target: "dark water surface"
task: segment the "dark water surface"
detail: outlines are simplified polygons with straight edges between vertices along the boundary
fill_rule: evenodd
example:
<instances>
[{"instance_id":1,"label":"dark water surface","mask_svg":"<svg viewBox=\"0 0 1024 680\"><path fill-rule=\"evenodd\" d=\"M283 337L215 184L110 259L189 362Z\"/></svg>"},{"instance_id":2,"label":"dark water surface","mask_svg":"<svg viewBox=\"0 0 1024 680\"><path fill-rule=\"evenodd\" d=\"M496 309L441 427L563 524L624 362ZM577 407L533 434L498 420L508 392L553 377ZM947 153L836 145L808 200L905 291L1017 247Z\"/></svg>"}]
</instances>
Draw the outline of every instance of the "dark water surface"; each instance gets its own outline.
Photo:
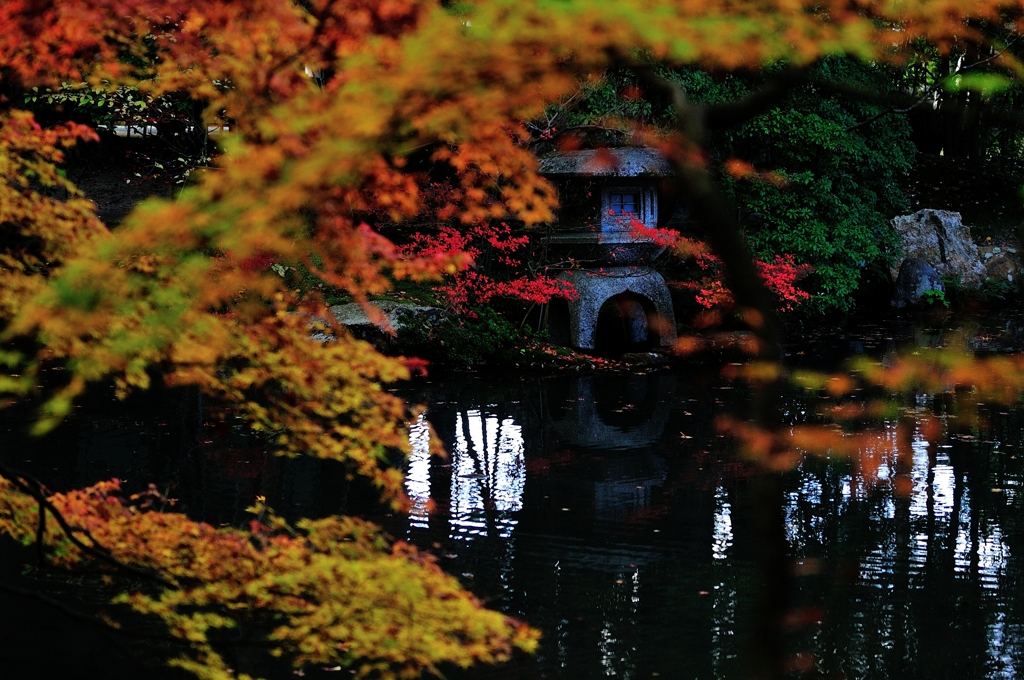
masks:
<instances>
[{"instance_id":1,"label":"dark water surface","mask_svg":"<svg viewBox=\"0 0 1024 680\"><path fill-rule=\"evenodd\" d=\"M430 419L452 451L450 461L430 460L420 445L411 462L406 487L417 508L395 534L441 553L444 566L494 606L541 628L546 636L538 657L496 671L472 673L478 678L738 678L745 623L753 596L752 561L760 544L751 524L747 469L732 458L728 441L713 433L713 415L743 400L740 391L723 384L698 385L680 373L549 378L493 398L493 386L483 379L440 389L431 402ZM916 434L910 498L894 495L884 460L879 484L868 483L849 464L807 461L788 478L785 513L796 591L790 595L794 628L787 641L796 664L813 656L826 678L1013 678L1024 660L1024 593L1020 584L1024 530L1020 518L1022 423L1018 412L992 412L986 429L954 437L930 458L924 438ZM921 396L914 407L923 416L936 410L932 399ZM422 512L430 499L437 512Z\"/></svg>"},{"instance_id":2,"label":"dark water surface","mask_svg":"<svg viewBox=\"0 0 1024 680\"><path fill-rule=\"evenodd\" d=\"M291 518L357 510L381 522L392 535L427 549L488 604L544 631L540 652L498 668L448 673L451 678L738 678L755 583L752 566L762 540L753 529L749 471L714 427L714 417L726 410L742 415L747 394L703 368L658 372L546 377L441 375L399 389L411 399L428 405L426 419L414 425L406 488L413 504L410 515L390 516L372 504L370 492L348 484L338 466L317 461L277 459L226 412L205 408L197 394L179 390L119 405L100 397L45 441L27 439L19 416L8 414L0 426L0 456L45 477L59 491L118 476L132 492L156 481L192 516L218 524L240 524L257 494ZM1024 421L1021 410L993 408L974 429L956 429L942 446L930 451L919 431L915 436L911 495L898 497L892 489L893 461L882 460L880 483L870 483L848 463L807 460L786 479L785 514L794 580L786 644L797 668L815 662L823 678L1011 678L1024 668L1024 488ZM866 324L817 332L791 348L792 361L825 366L840 355L862 353L878 357L907 344L937 345L943 334ZM983 351L1015 348L1024 323L1007 315L971 331L973 347ZM0 667L30 640L47 639L0 617ZM948 396L910 395L904 404L920 417L948 412ZM428 421L451 452L445 461L427 455ZM805 421L809 405L792 395L786 399L787 419ZM59 677L64 670L38 670L13 677ZM47 612L40 620L59 627L59 614ZM115 668L112 677L141 677L135 672Z\"/></svg>"}]
</instances>

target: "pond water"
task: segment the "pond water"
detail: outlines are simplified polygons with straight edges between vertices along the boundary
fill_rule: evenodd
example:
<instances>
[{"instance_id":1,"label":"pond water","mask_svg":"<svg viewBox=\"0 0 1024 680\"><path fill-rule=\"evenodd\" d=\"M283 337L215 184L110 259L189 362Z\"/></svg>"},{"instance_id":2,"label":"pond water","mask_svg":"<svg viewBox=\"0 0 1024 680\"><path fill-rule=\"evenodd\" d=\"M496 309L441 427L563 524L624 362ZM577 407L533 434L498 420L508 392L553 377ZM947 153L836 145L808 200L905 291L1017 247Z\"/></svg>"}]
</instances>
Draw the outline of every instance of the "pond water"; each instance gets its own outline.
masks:
<instances>
[{"instance_id":1,"label":"pond water","mask_svg":"<svg viewBox=\"0 0 1024 680\"><path fill-rule=\"evenodd\" d=\"M444 565L493 606L540 627L546 634L540 654L505 668L470 675L481 678L739 678L745 624L756 589L752 567L759 545L749 499L749 471L731 456L729 443L712 429L714 415L744 399L740 390L714 381L702 385L675 373L558 377L504 390L499 401L485 378L435 393L428 416L452 452L450 461L431 460L421 446L412 458L406 483L415 510L392 530L403 538L437 551ZM849 464L808 461L788 477L785 496L786 537L796 575L791 601L795 628L788 642L797 663L812 654L826 677L871 678L1014 677L1024 661L1024 593L1020 585L1024 527L1019 525L1022 423L1017 412L993 413L986 429L952 439L931 457L922 435L916 433L910 497L896 496L890 484L864 481ZM922 416L934 410L931 400L921 397L916 406Z\"/></svg>"},{"instance_id":2,"label":"pond water","mask_svg":"<svg viewBox=\"0 0 1024 680\"><path fill-rule=\"evenodd\" d=\"M276 459L226 412L205 408L194 392L166 392L119 405L98 399L42 443L25 438L17 415L6 415L0 433L2 457L45 476L54 489L71 488L114 476L126 478L129 491L155 480L193 517L224 525L246 521L244 509L259 494L290 517L358 510L383 524L390 534L433 552L445 568L491 606L539 627L545 633L537 656L519 656L503 667L446 672L449 678L737 678L757 584L754 567L761 544L751 499L751 471L734 457L730 440L715 432L714 417L725 410L741 414L749 394L696 365L669 371L532 378L504 375L439 375L399 390L428 409L412 430L413 455L407 464L406 488L413 505L408 515L389 515L371 502L372 493L346 482L340 468L318 461ZM991 408L974 428L957 431L935 450L916 431L909 497L895 494L883 460L881 483L866 481L849 463L807 460L785 480L786 546L793 575L785 644L796 669L812 662L828 678L1011 678L1024 669L1024 425L1020 409ZM854 329L828 329L791 348L791 360L821 366L848 352L881 356L903 343L935 344L940 336L902 327L862 324ZM980 349L1016 348L1024 323L1008 316L971 334ZM944 397L908 396L907 406L920 417L945 411ZM428 422L451 451L447 460L428 456ZM785 399L787 418L799 422L809 406L793 394Z\"/></svg>"}]
</instances>

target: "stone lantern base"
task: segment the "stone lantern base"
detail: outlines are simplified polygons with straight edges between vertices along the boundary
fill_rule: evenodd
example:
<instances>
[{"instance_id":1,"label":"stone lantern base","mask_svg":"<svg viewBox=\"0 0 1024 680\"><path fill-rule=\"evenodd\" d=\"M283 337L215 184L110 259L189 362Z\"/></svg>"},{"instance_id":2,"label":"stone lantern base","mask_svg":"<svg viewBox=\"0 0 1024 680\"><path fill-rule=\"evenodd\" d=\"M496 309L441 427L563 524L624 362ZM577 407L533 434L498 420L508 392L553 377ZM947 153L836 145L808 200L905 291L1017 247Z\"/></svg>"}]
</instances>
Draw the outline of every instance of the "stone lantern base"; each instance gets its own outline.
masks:
<instances>
[{"instance_id":1,"label":"stone lantern base","mask_svg":"<svg viewBox=\"0 0 1024 680\"><path fill-rule=\"evenodd\" d=\"M651 268L638 266L626 266L564 271L559 277L573 284L578 294L577 299L564 304L549 304L544 320L544 324L553 340L580 349L620 348L624 351L655 347L671 347L676 341L675 319L669 292L663 277Z\"/></svg>"}]
</instances>

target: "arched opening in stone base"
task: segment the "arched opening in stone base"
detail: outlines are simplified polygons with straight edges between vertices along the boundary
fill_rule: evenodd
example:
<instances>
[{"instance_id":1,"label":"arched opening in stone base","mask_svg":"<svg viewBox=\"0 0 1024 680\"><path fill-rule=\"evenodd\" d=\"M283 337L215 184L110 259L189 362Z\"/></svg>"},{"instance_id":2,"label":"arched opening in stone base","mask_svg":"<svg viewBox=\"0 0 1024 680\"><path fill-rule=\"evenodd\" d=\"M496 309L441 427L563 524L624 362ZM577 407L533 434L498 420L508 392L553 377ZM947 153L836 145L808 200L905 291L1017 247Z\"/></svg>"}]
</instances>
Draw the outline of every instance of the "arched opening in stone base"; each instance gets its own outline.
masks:
<instances>
[{"instance_id":1,"label":"arched opening in stone base","mask_svg":"<svg viewBox=\"0 0 1024 680\"><path fill-rule=\"evenodd\" d=\"M631 292L625 292L613 296L604 302L599 310L595 332L595 351L602 355L617 356L627 352L645 351L659 345L656 318L656 310L652 301L645 297Z\"/></svg>"}]
</instances>

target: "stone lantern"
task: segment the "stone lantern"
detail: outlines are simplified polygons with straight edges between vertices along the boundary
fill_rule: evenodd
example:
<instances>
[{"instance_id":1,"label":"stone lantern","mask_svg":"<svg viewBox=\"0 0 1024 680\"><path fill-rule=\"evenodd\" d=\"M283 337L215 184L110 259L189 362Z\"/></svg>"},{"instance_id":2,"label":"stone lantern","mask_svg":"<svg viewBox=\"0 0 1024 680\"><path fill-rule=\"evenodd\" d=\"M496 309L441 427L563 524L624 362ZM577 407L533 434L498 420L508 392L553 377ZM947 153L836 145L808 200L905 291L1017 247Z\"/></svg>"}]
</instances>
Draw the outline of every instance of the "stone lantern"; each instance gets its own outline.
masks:
<instances>
[{"instance_id":1,"label":"stone lantern","mask_svg":"<svg viewBox=\"0 0 1024 680\"><path fill-rule=\"evenodd\" d=\"M582 349L630 351L672 346L676 342L675 320L669 291L662 276L647 265L666 249L644 234L638 227L653 229L659 225L658 184L673 173L668 161L656 151L646 148L620 148L553 153L540 159L540 173L557 186L562 207L550 234L542 241L549 265L567 267L560 276L574 285L579 297L572 301L552 301L545 310L544 325L554 342Z\"/></svg>"}]
</instances>

